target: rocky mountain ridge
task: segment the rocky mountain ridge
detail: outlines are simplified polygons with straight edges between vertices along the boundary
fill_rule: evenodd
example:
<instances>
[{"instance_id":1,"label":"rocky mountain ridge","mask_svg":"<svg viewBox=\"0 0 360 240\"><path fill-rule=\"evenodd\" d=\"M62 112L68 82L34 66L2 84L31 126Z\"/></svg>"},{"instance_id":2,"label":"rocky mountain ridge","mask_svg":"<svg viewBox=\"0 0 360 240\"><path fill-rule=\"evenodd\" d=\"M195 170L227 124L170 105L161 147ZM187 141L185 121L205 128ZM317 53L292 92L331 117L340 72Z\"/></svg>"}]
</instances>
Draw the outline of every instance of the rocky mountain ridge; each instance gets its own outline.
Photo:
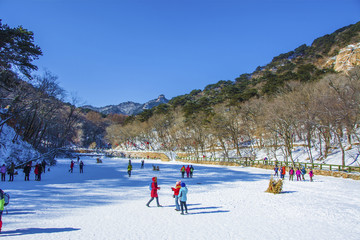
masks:
<instances>
[{"instance_id":1,"label":"rocky mountain ridge","mask_svg":"<svg viewBox=\"0 0 360 240\"><path fill-rule=\"evenodd\" d=\"M168 103L169 101L170 100L166 99L165 95L161 94L157 99L154 99L147 102L143 104L137 103L130 101L124 102L117 105L110 105L103 107L94 107L90 105L87 105L80 107L84 109L89 109L100 113L107 114L115 114L132 115L136 115L147 109L150 109L164 103Z\"/></svg>"}]
</instances>

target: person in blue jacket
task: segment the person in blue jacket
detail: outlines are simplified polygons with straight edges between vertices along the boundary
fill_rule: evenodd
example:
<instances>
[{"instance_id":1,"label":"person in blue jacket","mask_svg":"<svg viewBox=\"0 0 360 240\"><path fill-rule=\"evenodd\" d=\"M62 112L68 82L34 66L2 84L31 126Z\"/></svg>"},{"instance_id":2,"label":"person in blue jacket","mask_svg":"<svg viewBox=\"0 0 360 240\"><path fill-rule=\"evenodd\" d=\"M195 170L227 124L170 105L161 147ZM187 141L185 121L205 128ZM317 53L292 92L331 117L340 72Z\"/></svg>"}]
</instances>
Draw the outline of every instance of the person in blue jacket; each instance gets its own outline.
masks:
<instances>
[{"instance_id":1,"label":"person in blue jacket","mask_svg":"<svg viewBox=\"0 0 360 240\"><path fill-rule=\"evenodd\" d=\"M187 196L188 190L185 183L183 181L181 184L181 188L179 192L180 204L181 208L181 212L182 216L184 213L184 209L185 207L185 211L186 215L188 213L187 210L187 206L186 202L187 200Z\"/></svg>"},{"instance_id":2,"label":"person in blue jacket","mask_svg":"<svg viewBox=\"0 0 360 240\"><path fill-rule=\"evenodd\" d=\"M301 173L303 181L305 181L305 178L304 177L306 173L306 170L304 166L302 166L301 171Z\"/></svg>"}]
</instances>

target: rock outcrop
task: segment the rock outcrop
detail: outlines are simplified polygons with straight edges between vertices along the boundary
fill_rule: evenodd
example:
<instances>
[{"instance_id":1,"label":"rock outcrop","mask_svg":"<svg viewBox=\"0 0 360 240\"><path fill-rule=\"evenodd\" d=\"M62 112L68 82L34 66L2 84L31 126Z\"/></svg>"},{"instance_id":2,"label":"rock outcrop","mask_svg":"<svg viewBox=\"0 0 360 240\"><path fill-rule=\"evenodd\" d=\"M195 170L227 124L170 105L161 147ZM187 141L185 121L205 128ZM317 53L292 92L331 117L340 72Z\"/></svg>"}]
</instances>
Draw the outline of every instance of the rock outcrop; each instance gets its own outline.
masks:
<instances>
[{"instance_id":1,"label":"rock outcrop","mask_svg":"<svg viewBox=\"0 0 360 240\"><path fill-rule=\"evenodd\" d=\"M335 70L339 72L341 71L345 71L345 72L350 70L355 66L360 65L360 42L356 44L349 45L346 47L341 49L337 55L329 59L326 63L324 67L331 67Z\"/></svg>"}]
</instances>

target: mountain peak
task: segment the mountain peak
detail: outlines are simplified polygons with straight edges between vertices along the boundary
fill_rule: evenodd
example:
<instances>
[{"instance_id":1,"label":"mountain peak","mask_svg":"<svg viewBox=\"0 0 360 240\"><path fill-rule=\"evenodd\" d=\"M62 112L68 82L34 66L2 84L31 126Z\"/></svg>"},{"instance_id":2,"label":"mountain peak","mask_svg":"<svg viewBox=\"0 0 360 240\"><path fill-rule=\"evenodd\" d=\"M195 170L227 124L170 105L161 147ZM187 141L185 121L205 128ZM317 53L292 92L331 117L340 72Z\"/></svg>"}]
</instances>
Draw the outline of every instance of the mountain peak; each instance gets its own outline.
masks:
<instances>
[{"instance_id":1,"label":"mountain peak","mask_svg":"<svg viewBox=\"0 0 360 240\"><path fill-rule=\"evenodd\" d=\"M129 115L135 115L140 113L146 109L150 109L164 103L166 103L170 100L166 99L166 98L164 94L160 94L157 99L154 99L142 104L129 101L121 103L117 105L110 105L103 107L95 107L88 105L81 107L83 108L87 108L92 110L95 111L106 114L112 114L110 113Z\"/></svg>"},{"instance_id":2,"label":"mountain peak","mask_svg":"<svg viewBox=\"0 0 360 240\"><path fill-rule=\"evenodd\" d=\"M163 94L159 95L157 99L151 100L144 104L143 106L143 110L148 109L150 109L154 107L164 103L168 103L169 100L165 98L165 96L166 95Z\"/></svg>"}]
</instances>

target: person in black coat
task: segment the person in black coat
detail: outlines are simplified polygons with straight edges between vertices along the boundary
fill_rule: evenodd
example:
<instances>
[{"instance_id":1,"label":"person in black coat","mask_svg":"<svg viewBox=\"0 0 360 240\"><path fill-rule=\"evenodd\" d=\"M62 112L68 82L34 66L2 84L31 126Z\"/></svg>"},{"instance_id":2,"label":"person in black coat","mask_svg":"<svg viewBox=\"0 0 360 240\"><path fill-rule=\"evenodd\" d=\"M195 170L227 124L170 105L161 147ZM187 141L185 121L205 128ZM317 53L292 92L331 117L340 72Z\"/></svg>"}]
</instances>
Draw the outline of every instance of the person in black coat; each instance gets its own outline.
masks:
<instances>
[{"instance_id":1,"label":"person in black coat","mask_svg":"<svg viewBox=\"0 0 360 240\"><path fill-rule=\"evenodd\" d=\"M31 169L30 164L27 164L24 168L23 172L25 173L25 181L29 181L29 175L31 171Z\"/></svg>"},{"instance_id":2,"label":"person in black coat","mask_svg":"<svg viewBox=\"0 0 360 240\"><path fill-rule=\"evenodd\" d=\"M83 169L84 165L83 161L80 161L79 167L80 169L80 173L83 173Z\"/></svg>"}]
</instances>

